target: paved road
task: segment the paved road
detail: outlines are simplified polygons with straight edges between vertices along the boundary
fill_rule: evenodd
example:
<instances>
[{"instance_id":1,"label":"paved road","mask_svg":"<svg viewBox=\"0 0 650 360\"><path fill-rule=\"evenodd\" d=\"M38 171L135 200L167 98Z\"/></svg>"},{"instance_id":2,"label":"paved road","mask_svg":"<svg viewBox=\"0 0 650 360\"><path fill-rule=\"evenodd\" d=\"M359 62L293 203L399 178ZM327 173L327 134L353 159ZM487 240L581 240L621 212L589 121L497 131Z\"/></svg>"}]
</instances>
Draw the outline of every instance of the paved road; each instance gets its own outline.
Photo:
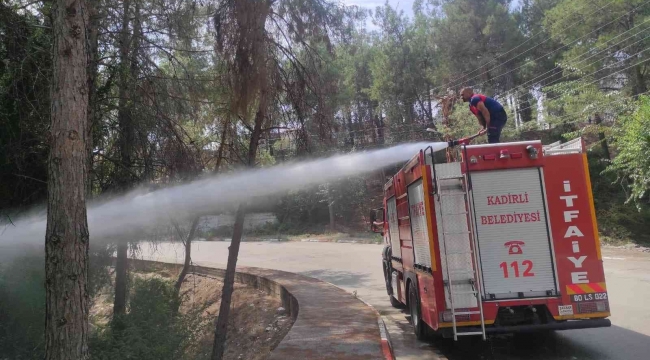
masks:
<instances>
[{"instance_id":1,"label":"paved road","mask_svg":"<svg viewBox=\"0 0 650 360\"><path fill-rule=\"evenodd\" d=\"M618 249L604 249L603 253L613 324L612 328L566 331L543 336L506 336L495 338L485 343L479 339L464 338L456 343L446 340L423 343L414 339L405 315L391 307L387 298L380 261L381 245L293 242L289 243L242 243L238 264L283 270L302 274L333 283L351 292L356 290L358 295L374 306L390 321L389 326L398 360L419 359L438 359L437 348L451 360L464 359L500 359L607 360L644 360L650 358L650 254ZM200 265L225 265L227 258L227 242L196 242L192 250L193 261ZM184 254L181 245L165 244L157 246L157 251L145 247L139 257L161 261L182 262Z\"/></svg>"}]
</instances>

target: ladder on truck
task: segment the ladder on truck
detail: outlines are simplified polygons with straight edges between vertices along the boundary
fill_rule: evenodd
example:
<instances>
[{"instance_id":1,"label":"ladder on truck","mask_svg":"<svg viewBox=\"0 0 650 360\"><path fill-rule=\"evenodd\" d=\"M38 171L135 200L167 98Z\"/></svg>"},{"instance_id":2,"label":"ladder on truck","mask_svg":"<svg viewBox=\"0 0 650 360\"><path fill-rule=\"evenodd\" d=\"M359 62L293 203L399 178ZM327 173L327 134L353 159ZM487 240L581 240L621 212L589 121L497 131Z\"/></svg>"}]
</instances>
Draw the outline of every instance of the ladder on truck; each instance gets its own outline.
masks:
<instances>
[{"instance_id":1,"label":"ladder on truck","mask_svg":"<svg viewBox=\"0 0 650 360\"><path fill-rule=\"evenodd\" d=\"M461 174L457 173L446 176L440 173L438 177L434 172L438 199L440 206L440 215L441 235L444 246L444 253L447 279L444 284L448 291L450 302L450 307L452 322L454 340L457 340L458 336L482 335L483 340L486 340L485 322L478 277L478 255L474 249L472 228L470 219L468 190L465 181L465 177ZM473 331L459 332L456 317L460 315L476 315L480 315L481 331ZM476 299L479 311L458 311L454 304L454 295L473 295ZM447 240L455 235L460 236L465 235L469 241L469 251L450 251ZM452 259L457 256L467 257L468 254L471 258L471 270L463 269L452 269L450 265ZM449 232L445 222L450 223L455 217L457 221L463 221L467 224L466 231L453 231ZM461 198L464 205L462 211L446 212L451 206L444 206L454 202L459 205ZM472 290L466 291L454 291L454 285L471 284ZM464 274L471 275L464 279L456 280L451 276L455 274Z\"/></svg>"}]
</instances>

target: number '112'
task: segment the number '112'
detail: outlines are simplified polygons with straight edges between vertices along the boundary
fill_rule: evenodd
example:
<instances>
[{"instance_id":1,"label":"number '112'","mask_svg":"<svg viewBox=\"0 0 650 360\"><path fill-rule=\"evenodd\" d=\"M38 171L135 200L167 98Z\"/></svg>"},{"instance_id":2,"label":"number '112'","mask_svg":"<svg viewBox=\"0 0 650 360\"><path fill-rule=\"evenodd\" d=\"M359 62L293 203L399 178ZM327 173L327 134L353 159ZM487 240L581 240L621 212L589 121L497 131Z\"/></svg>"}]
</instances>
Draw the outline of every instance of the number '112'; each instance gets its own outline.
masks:
<instances>
[{"instance_id":1,"label":"number '112'","mask_svg":"<svg viewBox=\"0 0 650 360\"><path fill-rule=\"evenodd\" d=\"M532 272L533 266L533 262L529 260L525 260L521 262L523 268L524 266L525 268L523 273L523 277L531 277L536 275ZM520 277L520 269L519 264L516 260L509 264L516 278ZM504 278L509 278L510 276L508 268L508 264L506 262L502 262L499 267L503 270Z\"/></svg>"}]
</instances>

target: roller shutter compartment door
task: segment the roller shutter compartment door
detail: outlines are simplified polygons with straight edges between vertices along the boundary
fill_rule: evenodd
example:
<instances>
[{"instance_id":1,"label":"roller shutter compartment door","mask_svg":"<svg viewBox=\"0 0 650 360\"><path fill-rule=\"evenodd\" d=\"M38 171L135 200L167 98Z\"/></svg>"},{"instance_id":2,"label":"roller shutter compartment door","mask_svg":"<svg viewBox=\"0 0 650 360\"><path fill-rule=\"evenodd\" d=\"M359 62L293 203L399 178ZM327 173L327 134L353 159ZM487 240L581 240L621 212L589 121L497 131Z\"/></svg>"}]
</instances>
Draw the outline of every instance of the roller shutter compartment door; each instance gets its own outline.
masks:
<instances>
[{"instance_id":1,"label":"roller shutter compartment door","mask_svg":"<svg viewBox=\"0 0 650 360\"><path fill-rule=\"evenodd\" d=\"M389 235L391 243L392 252L392 256L396 257L401 259L401 248L400 243L398 221L397 216L396 201L395 197L391 197L391 198L387 200L387 212L389 228Z\"/></svg>"},{"instance_id":2,"label":"roller shutter compartment door","mask_svg":"<svg viewBox=\"0 0 650 360\"><path fill-rule=\"evenodd\" d=\"M557 291L554 264L543 189L542 179L539 168L488 171L471 173L474 217L483 279L483 285L487 300L528 297L557 296Z\"/></svg>"}]
</instances>

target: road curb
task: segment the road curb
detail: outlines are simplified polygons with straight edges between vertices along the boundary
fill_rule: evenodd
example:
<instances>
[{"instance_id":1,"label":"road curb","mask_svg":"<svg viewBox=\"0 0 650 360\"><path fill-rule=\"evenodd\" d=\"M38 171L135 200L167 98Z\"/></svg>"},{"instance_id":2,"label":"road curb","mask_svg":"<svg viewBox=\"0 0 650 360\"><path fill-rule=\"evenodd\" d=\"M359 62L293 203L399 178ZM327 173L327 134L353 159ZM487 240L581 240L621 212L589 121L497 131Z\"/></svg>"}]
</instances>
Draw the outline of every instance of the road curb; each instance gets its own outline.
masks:
<instances>
[{"instance_id":1,"label":"road curb","mask_svg":"<svg viewBox=\"0 0 650 360\"><path fill-rule=\"evenodd\" d=\"M332 283L326 281L320 280L321 281L339 289L348 293L353 296L357 299L362 302L372 310L376 314L378 322L378 326L380 331L381 344L382 346L382 351L386 360L395 360L395 358L392 344L390 340L390 336L385 323L383 317L374 306L367 302L365 300L354 293L351 293L345 289L339 286Z\"/></svg>"},{"instance_id":2,"label":"road curb","mask_svg":"<svg viewBox=\"0 0 650 360\"><path fill-rule=\"evenodd\" d=\"M271 353L269 360L309 359L314 360L352 360L369 359L382 360L387 359L394 360L385 326L376 309L361 299L336 285L304 275L277 270L249 267L238 267L235 274L235 281L257 288L278 297L295 322L288 333ZM220 277L225 276L225 269L218 267L193 265L191 272ZM135 267L153 264L180 269L181 264L131 259L130 264Z\"/></svg>"},{"instance_id":3,"label":"road curb","mask_svg":"<svg viewBox=\"0 0 650 360\"><path fill-rule=\"evenodd\" d=\"M383 318L379 312L370 304L358 296L354 296L359 300L365 304L373 310L377 316L380 333L382 348L386 360L395 360L395 358L392 344L390 340L390 336Z\"/></svg>"}]
</instances>

